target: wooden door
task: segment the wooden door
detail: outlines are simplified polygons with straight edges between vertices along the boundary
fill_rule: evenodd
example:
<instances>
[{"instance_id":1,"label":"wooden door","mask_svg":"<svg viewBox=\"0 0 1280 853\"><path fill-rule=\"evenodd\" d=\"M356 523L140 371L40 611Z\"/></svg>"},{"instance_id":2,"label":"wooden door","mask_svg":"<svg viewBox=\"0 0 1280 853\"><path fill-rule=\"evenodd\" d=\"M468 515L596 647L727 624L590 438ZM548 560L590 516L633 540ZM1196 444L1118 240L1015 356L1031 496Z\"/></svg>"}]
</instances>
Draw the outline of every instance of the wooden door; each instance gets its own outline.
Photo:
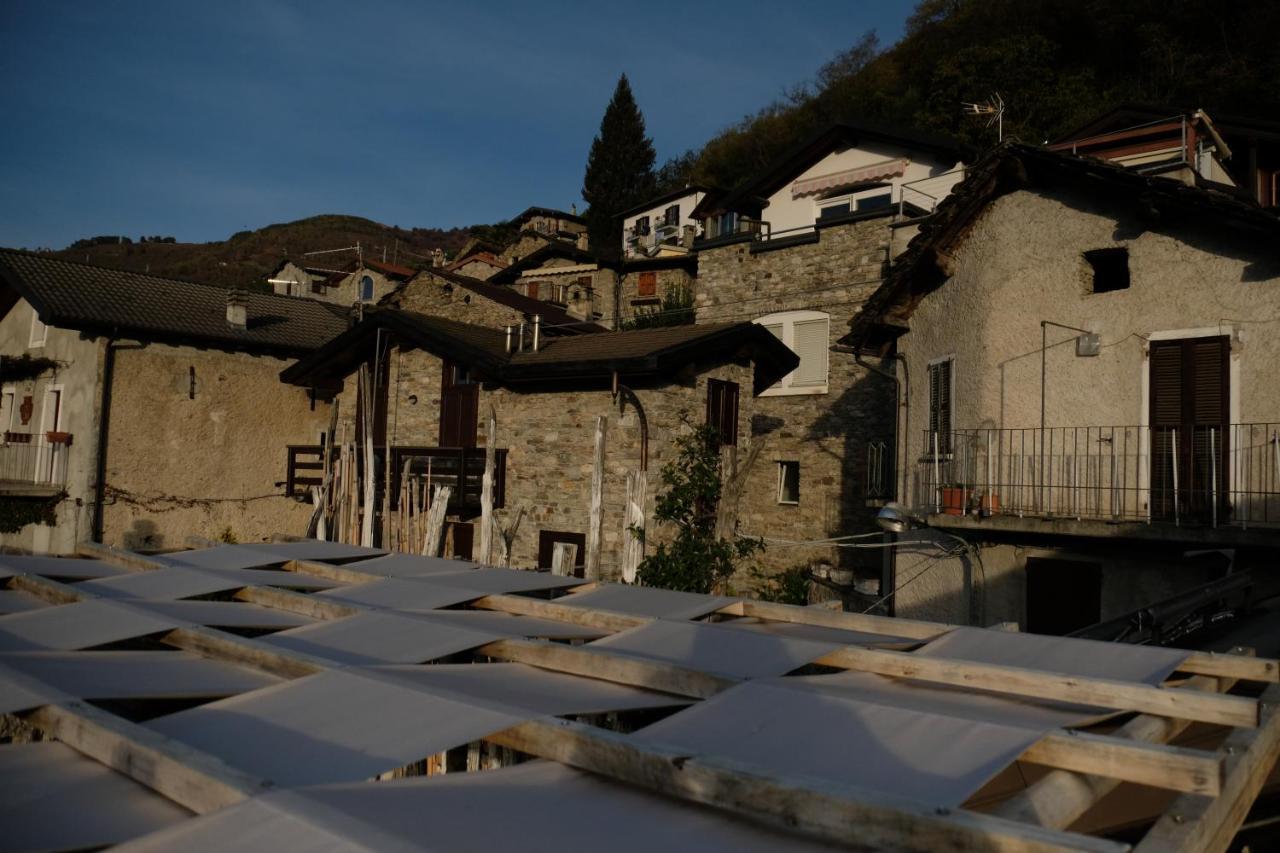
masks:
<instances>
[{"instance_id":1,"label":"wooden door","mask_svg":"<svg viewBox=\"0 0 1280 853\"><path fill-rule=\"evenodd\" d=\"M1151 502L1153 518L1204 521L1211 517L1216 500L1219 520L1224 520L1227 510L1227 473L1230 414L1230 389L1229 378L1230 338L1217 336L1152 342L1150 352Z\"/></svg>"},{"instance_id":2,"label":"wooden door","mask_svg":"<svg viewBox=\"0 0 1280 853\"><path fill-rule=\"evenodd\" d=\"M479 386L473 381L465 367L446 360L443 365L440 414L439 447L476 448L478 415L478 396Z\"/></svg>"}]
</instances>

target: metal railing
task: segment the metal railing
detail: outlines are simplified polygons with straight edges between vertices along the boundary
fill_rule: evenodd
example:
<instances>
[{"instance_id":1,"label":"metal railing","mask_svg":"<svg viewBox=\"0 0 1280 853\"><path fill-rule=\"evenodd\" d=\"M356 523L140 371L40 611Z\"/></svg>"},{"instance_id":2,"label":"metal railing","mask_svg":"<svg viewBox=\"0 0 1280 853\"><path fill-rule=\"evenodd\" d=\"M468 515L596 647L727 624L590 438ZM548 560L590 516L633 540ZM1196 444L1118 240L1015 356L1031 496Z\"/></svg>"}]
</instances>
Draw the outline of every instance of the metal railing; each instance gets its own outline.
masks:
<instances>
[{"instance_id":1,"label":"metal railing","mask_svg":"<svg viewBox=\"0 0 1280 853\"><path fill-rule=\"evenodd\" d=\"M30 442L6 441L0 445L0 491L7 485L19 484L25 486L61 487L66 485L69 446L65 443L50 442L42 435L32 435Z\"/></svg>"},{"instance_id":2,"label":"metal railing","mask_svg":"<svg viewBox=\"0 0 1280 853\"><path fill-rule=\"evenodd\" d=\"M965 429L947 433L924 431L912 478L912 500L922 510L952 514L970 513L1157 523L1197 526L1280 525L1280 422L1206 426L1156 427L1142 426L1093 426L1015 429Z\"/></svg>"},{"instance_id":3,"label":"metal railing","mask_svg":"<svg viewBox=\"0 0 1280 853\"><path fill-rule=\"evenodd\" d=\"M900 218L907 218L911 216L931 214L935 210L939 202L949 194L956 184L963 180L966 172L965 166L950 171L904 183L899 187L898 213Z\"/></svg>"},{"instance_id":4,"label":"metal railing","mask_svg":"<svg viewBox=\"0 0 1280 853\"><path fill-rule=\"evenodd\" d=\"M865 478L865 497L870 500L889 500L894 498L893 453L891 442L883 440L872 440L867 443Z\"/></svg>"}]
</instances>

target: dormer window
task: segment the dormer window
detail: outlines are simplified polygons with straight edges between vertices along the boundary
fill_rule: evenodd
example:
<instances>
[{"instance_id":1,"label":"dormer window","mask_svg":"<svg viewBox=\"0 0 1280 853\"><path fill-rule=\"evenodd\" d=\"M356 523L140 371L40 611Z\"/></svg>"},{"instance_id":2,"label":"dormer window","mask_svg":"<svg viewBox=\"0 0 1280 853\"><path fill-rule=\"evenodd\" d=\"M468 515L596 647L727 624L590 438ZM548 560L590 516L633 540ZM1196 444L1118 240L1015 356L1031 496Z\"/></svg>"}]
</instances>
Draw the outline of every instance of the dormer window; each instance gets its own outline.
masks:
<instances>
[{"instance_id":1,"label":"dormer window","mask_svg":"<svg viewBox=\"0 0 1280 853\"><path fill-rule=\"evenodd\" d=\"M372 301L374 298L374 282L371 276L365 274L360 281L360 299L363 301Z\"/></svg>"}]
</instances>

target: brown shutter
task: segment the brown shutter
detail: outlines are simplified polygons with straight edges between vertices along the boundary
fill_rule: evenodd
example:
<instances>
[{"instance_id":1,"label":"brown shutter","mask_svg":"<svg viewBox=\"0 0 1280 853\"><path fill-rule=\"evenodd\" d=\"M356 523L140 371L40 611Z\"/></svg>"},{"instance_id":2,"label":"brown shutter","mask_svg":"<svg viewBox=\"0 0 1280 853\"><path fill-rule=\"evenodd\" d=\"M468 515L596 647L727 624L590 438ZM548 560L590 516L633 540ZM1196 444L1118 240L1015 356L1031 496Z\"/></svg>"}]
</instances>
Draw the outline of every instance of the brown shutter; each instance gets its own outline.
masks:
<instances>
[{"instance_id":1,"label":"brown shutter","mask_svg":"<svg viewBox=\"0 0 1280 853\"><path fill-rule=\"evenodd\" d=\"M641 272L638 277L637 290L637 295L641 297L650 297L656 295L656 285L657 279L656 272Z\"/></svg>"},{"instance_id":2,"label":"brown shutter","mask_svg":"<svg viewBox=\"0 0 1280 853\"><path fill-rule=\"evenodd\" d=\"M929 365L929 432L937 435L937 445L939 453L949 453L952 427L951 399L952 377L952 360L948 359ZM925 451L931 453L933 449L933 439L931 434L930 445Z\"/></svg>"},{"instance_id":3,"label":"brown shutter","mask_svg":"<svg viewBox=\"0 0 1280 853\"><path fill-rule=\"evenodd\" d=\"M713 379L708 379L707 413L706 423L717 431L717 438L720 445L736 446L736 440L738 429L739 387L736 383Z\"/></svg>"},{"instance_id":4,"label":"brown shutter","mask_svg":"<svg viewBox=\"0 0 1280 853\"><path fill-rule=\"evenodd\" d=\"M535 299L539 299L539 284L536 280L527 284L527 294L529 298Z\"/></svg>"}]
</instances>

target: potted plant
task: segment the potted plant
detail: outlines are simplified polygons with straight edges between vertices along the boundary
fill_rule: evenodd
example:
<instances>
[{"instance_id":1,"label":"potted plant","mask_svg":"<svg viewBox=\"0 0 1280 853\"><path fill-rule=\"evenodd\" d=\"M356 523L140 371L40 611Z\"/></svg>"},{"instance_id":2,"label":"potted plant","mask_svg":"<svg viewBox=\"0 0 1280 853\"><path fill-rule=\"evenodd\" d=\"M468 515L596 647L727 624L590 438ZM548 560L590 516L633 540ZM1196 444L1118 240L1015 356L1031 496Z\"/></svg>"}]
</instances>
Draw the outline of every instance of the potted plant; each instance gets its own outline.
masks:
<instances>
[{"instance_id":1,"label":"potted plant","mask_svg":"<svg viewBox=\"0 0 1280 853\"><path fill-rule=\"evenodd\" d=\"M952 485L940 487L942 510L944 514L960 516L965 515L968 509L970 497L973 493L972 487L961 483L957 483Z\"/></svg>"}]
</instances>

